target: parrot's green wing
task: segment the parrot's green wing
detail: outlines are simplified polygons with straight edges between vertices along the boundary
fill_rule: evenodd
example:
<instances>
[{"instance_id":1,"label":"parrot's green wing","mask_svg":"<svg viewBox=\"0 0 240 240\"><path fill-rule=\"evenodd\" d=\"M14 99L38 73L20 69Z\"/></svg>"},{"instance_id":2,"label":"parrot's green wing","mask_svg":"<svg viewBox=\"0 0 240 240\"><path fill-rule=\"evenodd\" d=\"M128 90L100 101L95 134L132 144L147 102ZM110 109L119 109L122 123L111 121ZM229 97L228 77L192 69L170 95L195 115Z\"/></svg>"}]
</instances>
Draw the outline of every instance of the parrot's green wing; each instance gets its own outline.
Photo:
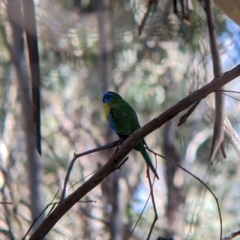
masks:
<instances>
[{"instance_id":1,"label":"parrot's green wing","mask_svg":"<svg viewBox=\"0 0 240 240\"><path fill-rule=\"evenodd\" d=\"M111 127L118 135L122 140L124 140L128 137L135 131L140 128L140 125L136 114L132 107L126 102L122 100L112 105L109 115L109 122ZM140 151L146 163L150 168L153 172L155 176L159 179L159 178L156 171L146 150L144 147L144 139L143 139L138 142L138 143L135 148L136 150Z\"/></svg>"},{"instance_id":2,"label":"parrot's green wing","mask_svg":"<svg viewBox=\"0 0 240 240\"><path fill-rule=\"evenodd\" d=\"M119 101L112 106L109 114L109 122L111 127L119 136L121 138L124 140L140 127L137 117L135 112L129 104L123 100Z\"/></svg>"}]
</instances>

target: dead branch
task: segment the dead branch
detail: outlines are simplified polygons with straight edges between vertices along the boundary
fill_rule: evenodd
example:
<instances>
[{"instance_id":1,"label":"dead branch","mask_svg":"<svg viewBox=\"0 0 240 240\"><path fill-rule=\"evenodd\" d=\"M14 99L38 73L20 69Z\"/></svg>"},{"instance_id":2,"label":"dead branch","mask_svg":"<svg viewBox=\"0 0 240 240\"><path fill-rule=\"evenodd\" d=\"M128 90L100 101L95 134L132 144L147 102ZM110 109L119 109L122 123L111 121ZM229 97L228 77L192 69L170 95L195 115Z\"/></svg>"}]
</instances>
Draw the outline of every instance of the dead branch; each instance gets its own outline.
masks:
<instances>
[{"instance_id":1,"label":"dead branch","mask_svg":"<svg viewBox=\"0 0 240 240\"><path fill-rule=\"evenodd\" d=\"M120 142L119 141L115 141L115 142L108 144L104 146L99 147L85 152L78 154L74 153L73 159L72 159L70 163L65 177L64 184L61 197L60 200L60 202L62 202L65 196L66 188L70 175L70 173L74 164L77 159L83 156L88 155L92 153L108 149L118 146Z\"/></svg>"}]
</instances>

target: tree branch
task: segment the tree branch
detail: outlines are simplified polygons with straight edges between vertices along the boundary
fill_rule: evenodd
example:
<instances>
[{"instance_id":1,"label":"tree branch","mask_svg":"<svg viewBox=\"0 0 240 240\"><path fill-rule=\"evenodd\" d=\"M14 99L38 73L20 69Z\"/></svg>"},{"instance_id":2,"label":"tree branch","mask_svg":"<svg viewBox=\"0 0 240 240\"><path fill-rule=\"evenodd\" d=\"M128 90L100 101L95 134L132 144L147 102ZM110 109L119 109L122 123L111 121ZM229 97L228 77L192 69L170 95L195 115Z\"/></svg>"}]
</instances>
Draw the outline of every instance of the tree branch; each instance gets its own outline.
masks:
<instances>
[{"instance_id":1,"label":"tree branch","mask_svg":"<svg viewBox=\"0 0 240 240\"><path fill-rule=\"evenodd\" d=\"M144 137L160 127L165 123L189 107L196 102L204 98L208 95L234 79L240 75L240 64L238 66L218 77L200 89L194 92L180 101L176 104L154 119L145 125L140 129L136 131L124 142L116 153L112 155L106 164L87 181L55 208L53 212L48 216L30 238L30 240L41 240L67 211L83 197L95 187L102 181L118 166L121 161L130 151L140 139L144 138Z\"/></svg>"},{"instance_id":2,"label":"tree branch","mask_svg":"<svg viewBox=\"0 0 240 240\"><path fill-rule=\"evenodd\" d=\"M225 156L225 152L223 147L224 133L224 114L225 116L224 106L225 98L221 91L216 91L215 96L215 116L214 127L212 144L210 156L210 162L212 162L221 144L221 148L223 156ZM210 45L212 58L213 66L214 77L221 75L223 71L222 69L222 65L218 46L217 38L217 34L215 21L213 13L212 4L212 0L205 0L205 9L206 14L209 33L210 41ZM223 88L220 89L223 90Z\"/></svg>"}]
</instances>

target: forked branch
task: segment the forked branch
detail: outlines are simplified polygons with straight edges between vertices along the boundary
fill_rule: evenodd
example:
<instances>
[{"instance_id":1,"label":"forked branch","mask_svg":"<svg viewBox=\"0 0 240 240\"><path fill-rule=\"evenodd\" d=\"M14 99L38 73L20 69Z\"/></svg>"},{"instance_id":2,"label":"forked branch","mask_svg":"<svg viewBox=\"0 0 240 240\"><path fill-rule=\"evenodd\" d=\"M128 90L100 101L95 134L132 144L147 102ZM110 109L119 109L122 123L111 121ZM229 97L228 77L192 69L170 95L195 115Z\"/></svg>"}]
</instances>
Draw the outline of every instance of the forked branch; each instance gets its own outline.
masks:
<instances>
[{"instance_id":1,"label":"forked branch","mask_svg":"<svg viewBox=\"0 0 240 240\"><path fill-rule=\"evenodd\" d=\"M201 100L211 93L217 90L221 87L234 79L240 75L240 64L238 66L218 77L217 77L200 89L194 92L180 101L176 104L158 116L138 130L133 133L121 146L117 152L113 155L111 157L107 163L88 180L83 184L79 188L60 203L54 210L42 223L39 227L33 234L30 238L32 240L41 240L67 211L83 197L101 182L120 164L123 159L131 150L135 146L138 141L146 136L155 130L159 128L165 123L173 118L196 102Z\"/></svg>"}]
</instances>

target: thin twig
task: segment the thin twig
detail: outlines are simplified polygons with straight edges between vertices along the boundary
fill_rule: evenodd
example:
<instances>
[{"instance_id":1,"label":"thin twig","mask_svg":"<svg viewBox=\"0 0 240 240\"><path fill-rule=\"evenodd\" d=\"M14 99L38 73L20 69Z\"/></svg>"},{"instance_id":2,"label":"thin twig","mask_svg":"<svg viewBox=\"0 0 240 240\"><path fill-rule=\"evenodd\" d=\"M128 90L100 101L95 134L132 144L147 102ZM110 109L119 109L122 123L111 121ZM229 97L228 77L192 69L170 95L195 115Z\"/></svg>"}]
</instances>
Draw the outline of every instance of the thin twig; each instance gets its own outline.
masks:
<instances>
[{"instance_id":1,"label":"thin twig","mask_svg":"<svg viewBox=\"0 0 240 240\"><path fill-rule=\"evenodd\" d=\"M12 202L8 202L2 201L4 202L0 202L0 204L6 204L13 205L13 203Z\"/></svg>"},{"instance_id":2,"label":"thin twig","mask_svg":"<svg viewBox=\"0 0 240 240\"><path fill-rule=\"evenodd\" d=\"M128 240L129 240L138 224L143 214L144 210L145 210L150 198L151 194L150 192L149 195L143 208L141 212L139 217L138 218L138 219L130 233L127 239Z\"/></svg>"},{"instance_id":3,"label":"thin twig","mask_svg":"<svg viewBox=\"0 0 240 240\"><path fill-rule=\"evenodd\" d=\"M158 220L158 216L156 208L155 200L154 198L153 187L155 180L155 175L153 179L153 185L151 182L149 170L149 166L147 169L147 173L150 190L150 194L151 198L154 211L154 218L152 223L148 234L147 239L148 240L150 239L153 229L157 220Z\"/></svg>"},{"instance_id":4,"label":"thin twig","mask_svg":"<svg viewBox=\"0 0 240 240\"><path fill-rule=\"evenodd\" d=\"M145 13L140 25L138 28L138 35L140 36L142 33L144 27L148 18L151 8L152 7L148 7L146 13Z\"/></svg>"},{"instance_id":5,"label":"thin twig","mask_svg":"<svg viewBox=\"0 0 240 240\"><path fill-rule=\"evenodd\" d=\"M81 182L86 178L92 175L98 171L100 169L98 169L94 171L89 174L88 174L84 177L78 181L68 188L68 191Z\"/></svg>"},{"instance_id":6,"label":"thin twig","mask_svg":"<svg viewBox=\"0 0 240 240\"><path fill-rule=\"evenodd\" d=\"M198 105L200 102L201 101L196 101L198 102L195 102L187 112L186 114L185 114L181 117L177 126L181 126L182 124L186 122L187 119L195 109Z\"/></svg>"},{"instance_id":7,"label":"thin twig","mask_svg":"<svg viewBox=\"0 0 240 240\"><path fill-rule=\"evenodd\" d=\"M60 203L58 202L53 202L53 201L56 197L59 191L59 189L54 196L51 202L48 204L46 206L36 219L35 219L31 225L28 230L23 237L22 240L24 240L33 227L34 225L37 221L42 215L49 206L53 206L52 207L49 211L47 215L47 217L50 215L56 205ZM78 202L87 203L92 203L92 202L96 203L96 201L94 200L87 200L85 201L80 201Z\"/></svg>"},{"instance_id":8,"label":"thin twig","mask_svg":"<svg viewBox=\"0 0 240 240\"><path fill-rule=\"evenodd\" d=\"M240 92L239 91L227 90L220 89L216 91L227 92L228 92L240 94Z\"/></svg>"},{"instance_id":9,"label":"thin twig","mask_svg":"<svg viewBox=\"0 0 240 240\"><path fill-rule=\"evenodd\" d=\"M222 93L225 95L235 100L240 101L240 99L236 98L225 93Z\"/></svg>"},{"instance_id":10,"label":"thin twig","mask_svg":"<svg viewBox=\"0 0 240 240\"><path fill-rule=\"evenodd\" d=\"M9 208L8 204L4 204L3 207L5 211L5 214L4 215L6 223L8 227L8 234L10 239L14 239L15 238L13 230L13 225L10 217L11 215L11 210ZM7 202L7 194L5 186L5 183L1 189L1 191L3 198L4 202Z\"/></svg>"},{"instance_id":11,"label":"thin twig","mask_svg":"<svg viewBox=\"0 0 240 240\"><path fill-rule=\"evenodd\" d=\"M23 237L22 240L24 240L29 233L33 227L34 225L37 221L44 213L47 208L51 205L54 204L55 207L56 203L53 203L53 201L56 197L59 191L59 188L56 193L50 203L46 205L46 206L43 210L38 216L36 219L35 218L28 230ZM50 213L52 210L51 208ZM48 215L50 214L49 212Z\"/></svg>"},{"instance_id":12,"label":"thin twig","mask_svg":"<svg viewBox=\"0 0 240 240\"><path fill-rule=\"evenodd\" d=\"M60 200L60 202L62 202L65 196L66 189L67 185L70 175L72 168L76 160L81 157L87 155L100 151L112 148L118 146L121 141L120 140L109 144L91 150L78 154L74 153L73 159L72 159L70 163L66 174L65 177L62 193Z\"/></svg>"},{"instance_id":13,"label":"thin twig","mask_svg":"<svg viewBox=\"0 0 240 240\"><path fill-rule=\"evenodd\" d=\"M100 169L98 169L89 174L85 176L85 177L78 181L70 187L67 189L69 190L78 184L82 181L87 177L92 175L98 171ZM121 168L121 167L128 159L128 157L126 157L118 166L117 165L115 169L112 170L114 171Z\"/></svg>"},{"instance_id":14,"label":"thin twig","mask_svg":"<svg viewBox=\"0 0 240 240\"><path fill-rule=\"evenodd\" d=\"M118 166L117 165L115 169L112 170L114 171L121 168L122 165L127 161L129 157L126 157Z\"/></svg>"},{"instance_id":15,"label":"thin twig","mask_svg":"<svg viewBox=\"0 0 240 240\"><path fill-rule=\"evenodd\" d=\"M153 185L151 183L149 169L149 167L147 167L147 177L149 181L150 188L150 192L145 204L136 223L135 224L128 237L127 240L130 239L131 236L139 222L143 214L144 210L145 210L150 198L151 196L152 198L153 204L155 216L149 232L149 233L147 238L148 240L151 235L151 233L156 221L157 221L158 217L157 214L156 207L153 195ZM154 177L154 182L155 180L155 175Z\"/></svg>"},{"instance_id":16,"label":"thin twig","mask_svg":"<svg viewBox=\"0 0 240 240\"><path fill-rule=\"evenodd\" d=\"M149 16L151 9L151 8L154 4L155 9L158 3L158 0L148 0L148 2L147 11L146 11L139 27L138 28L138 32L139 36L141 35L144 27Z\"/></svg>"},{"instance_id":17,"label":"thin twig","mask_svg":"<svg viewBox=\"0 0 240 240\"><path fill-rule=\"evenodd\" d=\"M202 184L211 194L214 198L216 202L219 216L220 226L220 240L222 239L222 218L220 208L217 197L216 196L213 192L207 185L206 183L205 183L198 177L179 164L172 160L164 156L159 154L148 148L149 151L166 160L177 166L185 172L192 176L194 178Z\"/></svg>"}]
</instances>

